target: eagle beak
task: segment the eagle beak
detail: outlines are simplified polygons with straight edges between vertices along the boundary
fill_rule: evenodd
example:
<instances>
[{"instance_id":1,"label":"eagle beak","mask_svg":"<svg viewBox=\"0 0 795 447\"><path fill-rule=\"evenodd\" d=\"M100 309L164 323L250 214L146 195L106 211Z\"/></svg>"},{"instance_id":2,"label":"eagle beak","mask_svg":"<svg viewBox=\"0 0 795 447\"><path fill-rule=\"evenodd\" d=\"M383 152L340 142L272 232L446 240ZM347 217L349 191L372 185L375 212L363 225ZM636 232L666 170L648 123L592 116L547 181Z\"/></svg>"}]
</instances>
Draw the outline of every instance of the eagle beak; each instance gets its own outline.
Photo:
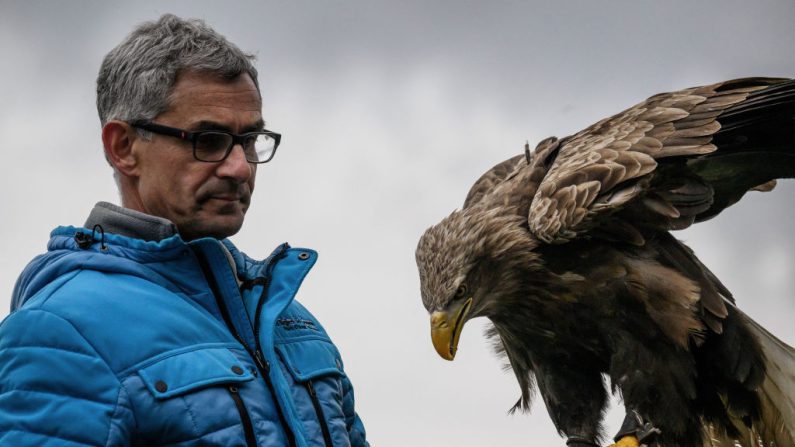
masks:
<instances>
[{"instance_id":1,"label":"eagle beak","mask_svg":"<svg viewBox=\"0 0 795 447\"><path fill-rule=\"evenodd\" d=\"M465 321L470 309L472 302L472 297L460 304L458 304L444 311L436 311L431 314L431 336L433 344L438 354L443 358L447 360L453 360L455 356L460 335Z\"/></svg>"}]
</instances>

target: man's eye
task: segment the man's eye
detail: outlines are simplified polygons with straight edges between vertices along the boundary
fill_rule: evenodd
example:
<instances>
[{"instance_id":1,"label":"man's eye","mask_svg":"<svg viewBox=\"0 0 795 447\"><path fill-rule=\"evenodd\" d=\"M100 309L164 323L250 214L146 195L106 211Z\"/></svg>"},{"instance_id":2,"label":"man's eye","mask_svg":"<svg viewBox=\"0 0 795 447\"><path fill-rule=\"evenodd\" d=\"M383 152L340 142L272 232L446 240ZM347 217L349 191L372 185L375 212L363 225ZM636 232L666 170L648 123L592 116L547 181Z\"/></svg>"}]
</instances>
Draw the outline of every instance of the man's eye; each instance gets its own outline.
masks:
<instances>
[{"instance_id":1,"label":"man's eye","mask_svg":"<svg viewBox=\"0 0 795 447\"><path fill-rule=\"evenodd\" d=\"M244 150L248 153L256 153L257 136L249 136L251 137L246 137L243 144Z\"/></svg>"},{"instance_id":2,"label":"man's eye","mask_svg":"<svg viewBox=\"0 0 795 447\"><path fill-rule=\"evenodd\" d=\"M197 142L197 149L208 151L225 151L229 144L231 138L229 135L220 133L204 133L199 136Z\"/></svg>"}]
</instances>

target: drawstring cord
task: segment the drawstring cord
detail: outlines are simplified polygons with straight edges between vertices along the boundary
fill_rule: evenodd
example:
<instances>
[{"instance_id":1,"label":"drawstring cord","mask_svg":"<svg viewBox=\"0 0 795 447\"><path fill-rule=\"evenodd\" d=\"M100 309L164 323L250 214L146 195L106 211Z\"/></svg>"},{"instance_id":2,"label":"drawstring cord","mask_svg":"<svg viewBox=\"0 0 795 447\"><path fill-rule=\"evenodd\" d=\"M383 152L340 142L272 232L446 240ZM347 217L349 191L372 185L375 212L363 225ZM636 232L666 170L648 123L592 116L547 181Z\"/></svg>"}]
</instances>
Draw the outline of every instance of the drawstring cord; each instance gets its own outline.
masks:
<instances>
[{"instance_id":1,"label":"drawstring cord","mask_svg":"<svg viewBox=\"0 0 795 447\"><path fill-rule=\"evenodd\" d=\"M78 231L75 235L74 238L78 246L82 249L87 249L94 243L96 231L99 230L100 236L100 249L103 251L107 250L107 246L105 243L105 234L103 229L101 225L95 224L93 228L90 236L83 232Z\"/></svg>"}]
</instances>

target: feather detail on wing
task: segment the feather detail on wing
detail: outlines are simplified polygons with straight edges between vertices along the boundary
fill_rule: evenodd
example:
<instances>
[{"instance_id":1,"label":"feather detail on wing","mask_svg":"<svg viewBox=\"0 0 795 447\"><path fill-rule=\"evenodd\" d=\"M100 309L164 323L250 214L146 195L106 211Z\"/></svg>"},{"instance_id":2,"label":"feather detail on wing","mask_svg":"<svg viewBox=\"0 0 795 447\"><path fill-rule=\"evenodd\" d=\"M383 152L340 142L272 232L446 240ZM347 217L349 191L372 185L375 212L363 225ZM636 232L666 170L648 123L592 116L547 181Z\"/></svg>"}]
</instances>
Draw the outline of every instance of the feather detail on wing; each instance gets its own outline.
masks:
<instances>
[{"instance_id":1,"label":"feather detail on wing","mask_svg":"<svg viewBox=\"0 0 795 447\"><path fill-rule=\"evenodd\" d=\"M489 193L498 184L515 175L517 169L522 163L526 163L526 155L517 155L496 165L481 176L470 189L464 203L464 208L467 208L481 200L484 195Z\"/></svg>"},{"instance_id":2,"label":"feather detail on wing","mask_svg":"<svg viewBox=\"0 0 795 447\"><path fill-rule=\"evenodd\" d=\"M553 162L540 183L530 205L528 220L530 230L541 240L548 243L562 243L585 234L610 238L626 236L631 243L642 244L641 229L666 230L685 228L694 222L711 217L738 200L749 188L765 189L773 178L792 176L795 169L795 150L792 142L795 112L795 83L786 79L748 78L657 95L623 112L602 121L562 141ZM623 221L618 236L612 228L602 232L598 227L615 227L618 220ZM776 131L780 127L788 127L787 131ZM778 166L766 166L772 161Z\"/></svg>"},{"instance_id":3,"label":"feather detail on wing","mask_svg":"<svg viewBox=\"0 0 795 447\"><path fill-rule=\"evenodd\" d=\"M481 176L470 189L464 204L464 209L484 202L484 198L488 197L492 200L491 204L502 205L505 198L526 208L530 205L525 198L534 196L538 185L543 179L560 145L560 141L555 137L550 137L539 142L532 154L526 144L524 154L515 156L496 165ZM520 187L513 185L506 186L507 180L516 179Z\"/></svg>"}]
</instances>

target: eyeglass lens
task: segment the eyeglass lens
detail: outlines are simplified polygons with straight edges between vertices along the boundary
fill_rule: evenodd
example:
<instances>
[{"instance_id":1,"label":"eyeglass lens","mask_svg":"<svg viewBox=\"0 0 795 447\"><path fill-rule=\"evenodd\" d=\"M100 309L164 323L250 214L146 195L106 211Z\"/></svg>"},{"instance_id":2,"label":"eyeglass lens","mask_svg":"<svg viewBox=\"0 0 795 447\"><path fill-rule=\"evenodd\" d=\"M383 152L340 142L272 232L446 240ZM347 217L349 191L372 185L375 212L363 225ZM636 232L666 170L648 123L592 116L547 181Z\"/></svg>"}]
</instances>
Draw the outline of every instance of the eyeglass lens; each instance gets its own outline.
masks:
<instances>
[{"instance_id":1,"label":"eyeglass lens","mask_svg":"<svg viewBox=\"0 0 795 447\"><path fill-rule=\"evenodd\" d=\"M194 153L197 159L202 161L215 162L223 160L227 156L227 152L232 150L233 138L230 134L211 132L203 132L196 137ZM273 157L275 149L275 139L267 134L261 133L248 135L244 140L243 147L247 162L263 162L268 161Z\"/></svg>"}]
</instances>

